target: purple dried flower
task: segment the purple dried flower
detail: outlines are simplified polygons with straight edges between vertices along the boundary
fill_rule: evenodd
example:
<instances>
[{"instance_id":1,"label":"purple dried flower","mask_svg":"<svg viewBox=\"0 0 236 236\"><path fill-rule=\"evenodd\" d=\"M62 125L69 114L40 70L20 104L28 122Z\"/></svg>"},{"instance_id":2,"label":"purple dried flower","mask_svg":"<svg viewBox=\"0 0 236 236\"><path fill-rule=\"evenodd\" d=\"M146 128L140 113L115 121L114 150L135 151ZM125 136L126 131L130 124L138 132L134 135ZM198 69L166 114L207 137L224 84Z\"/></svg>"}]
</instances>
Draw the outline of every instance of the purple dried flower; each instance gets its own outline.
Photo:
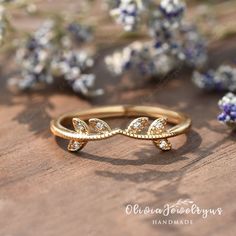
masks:
<instances>
[{"instance_id":1,"label":"purple dried flower","mask_svg":"<svg viewBox=\"0 0 236 236\"><path fill-rule=\"evenodd\" d=\"M92 38L91 29L88 27L82 25L75 22L73 22L69 24L67 28L68 30L72 35L76 41L76 42L81 43L88 42L92 40Z\"/></svg>"},{"instance_id":2,"label":"purple dried flower","mask_svg":"<svg viewBox=\"0 0 236 236\"><path fill-rule=\"evenodd\" d=\"M79 51L69 47L72 45L70 36L68 38L68 30L76 36L77 40L84 41L88 39L83 27L78 25L72 24L65 30L65 35L59 39L57 37L57 31L55 22L51 21L46 21L35 33L31 35L24 45L18 49L16 57L21 67L21 74L23 78L21 79L12 78L10 81L10 85L14 85L21 90L31 89L39 84L48 84L56 81L55 78L60 77L64 78L75 92L87 97L102 94L103 90L92 90L96 77L92 74L86 73L93 65L93 61L84 50L80 49ZM70 41L65 46L65 39Z\"/></svg>"},{"instance_id":3,"label":"purple dried flower","mask_svg":"<svg viewBox=\"0 0 236 236\"><path fill-rule=\"evenodd\" d=\"M216 71L210 70L205 73L200 73L196 71L194 72L193 77L193 81L198 87L206 90L215 91L236 91L236 69L232 67L225 65L221 65Z\"/></svg>"},{"instance_id":4,"label":"purple dried flower","mask_svg":"<svg viewBox=\"0 0 236 236\"><path fill-rule=\"evenodd\" d=\"M232 93L227 93L219 102L219 107L222 111L222 113L218 116L218 120L223 123L227 125L233 129L236 129L236 96Z\"/></svg>"},{"instance_id":5,"label":"purple dried flower","mask_svg":"<svg viewBox=\"0 0 236 236\"><path fill-rule=\"evenodd\" d=\"M127 70L136 69L143 75L152 77L155 76L164 75L168 73L179 65L183 63L186 65L199 68L206 62L207 58L205 41L201 37L197 31L196 27L182 22L183 15L185 8L185 4L179 0L162 0L159 5L153 8L148 8L148 4L146 2L139 0L134 1L124 0L120 3L135 3L142 2L139 4L150 10L149 19L149 31L152 38L149 42L135 42L126 47L120 52L115 52L112 56L108 56L105 61L109 69L114 73L119 75ZM134 14L135 17L139 17L139 15ZM132 31L135 27L131 27ZM155 5L152 1L152 6Z\"/></svg>"},{"instance_id":6,"label":"purple dried flower","mask_svg":"<svg viewBox=\"0 0 236 236\"><path fill-rule=\"evenodd\" d=\"M120 24L123 25L125 31L132 31L136 28L137 24L139 21L140 14L143 9L143 4L142 0L120 0L118 6L110 11L110 14L115 17L116 21Z\"/></svg>"}]
</instances>

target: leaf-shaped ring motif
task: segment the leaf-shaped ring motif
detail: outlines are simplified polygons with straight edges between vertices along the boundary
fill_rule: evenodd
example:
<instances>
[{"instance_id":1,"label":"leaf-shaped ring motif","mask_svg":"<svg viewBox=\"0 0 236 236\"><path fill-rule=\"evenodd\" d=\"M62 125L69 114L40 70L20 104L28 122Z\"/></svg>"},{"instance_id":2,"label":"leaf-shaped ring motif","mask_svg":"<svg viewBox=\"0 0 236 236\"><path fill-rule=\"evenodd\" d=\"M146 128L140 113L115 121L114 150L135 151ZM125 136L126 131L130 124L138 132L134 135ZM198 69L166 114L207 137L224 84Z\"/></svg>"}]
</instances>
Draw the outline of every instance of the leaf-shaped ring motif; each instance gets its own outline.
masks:
<instances>
[{"instance_id":1,"label":"leaf-shaped ring motif","mask_svg":"<svg viewBox=\"0 0 236 236\"><path fill-rule=\"evenodd\" d=\"M92 129L93 130L97 133L104 134L102 133L107 133L111 132L111 128L110 127L106 122L100 119L96 118L93 118L89 119L89 122L90 126Z\"/></svg>"},{"instance_id":2,"label":"leaf-shaped ring motif","mask_svg":"<svg viewBox=\"0 0 236 236\"><path fill-rule=\"evenodd\" d=\"M164 132L167 124L167 118L159 118L154 121L153 122L150 126L148 130L148 134L160 134ZM171 150L172 146L168 139L166 138L161 139L155 140L153 141L156 146L163 151L166 151Z\"/></svg>"},{"instance_id":3,"label":"leaf-shaped ring motif","mask_svg":"<svg viewBox=\"0 0 236 236\"><path fill-rule=\"evenodd\" d=\"M138 138L142 138L146 135L155 135L164 133L167 122L167 118L159 118L152 122L152 123L149 127L147 132L142 134L143 130L148 127L149 123L149 117L140 117L133 120L129 125L127 129L123 130L120 129L112 130L108 124L104 121L100 119L96 118L92 118L88 120L89 126L87 125L85 121L81 120L78 118L73 118L72 120L73 126L76 132L77 133L86 135L95 136L99 139L103 137L102 135L112 136L119 133L127 136ZM68 151L78 151L82 149L86 145L88 141L82 140L80 141L70 140L68 147ZM171 145L167 138L163 138L161 139L153 140L154 144L161 150L166 151L171 149Z\"/></svg>"},{"instance_id":4,"label":"leaf-shaped ring motif","mask_svg":"<svg viewBox=\"0 0 236 236\"><path fill-rule=\"evenodd\" d=\"M144 128L148 126L148 122L149 118L147 117L139 117L141 118L136 118L136 119L132 121L126 130L127 133L134 133L132 134L140 133Z\"/></svg>"},{"instance_id":5,"label":"leaf-shaped ring motif","mask_svg":"<svg viewBox=\"0 0 236 236\"><path fill-rule=\"evenodd\" d=\"M81 120L78 118L73 118L72 121L73 126L76 132L80 134L88 134L89 132L89 128L87 124L82 120ZM73 152L81 150L87 143L87 141L80 141L70 140L70 141L67 148L68 150Z\"/></svg>"}]
</instances>

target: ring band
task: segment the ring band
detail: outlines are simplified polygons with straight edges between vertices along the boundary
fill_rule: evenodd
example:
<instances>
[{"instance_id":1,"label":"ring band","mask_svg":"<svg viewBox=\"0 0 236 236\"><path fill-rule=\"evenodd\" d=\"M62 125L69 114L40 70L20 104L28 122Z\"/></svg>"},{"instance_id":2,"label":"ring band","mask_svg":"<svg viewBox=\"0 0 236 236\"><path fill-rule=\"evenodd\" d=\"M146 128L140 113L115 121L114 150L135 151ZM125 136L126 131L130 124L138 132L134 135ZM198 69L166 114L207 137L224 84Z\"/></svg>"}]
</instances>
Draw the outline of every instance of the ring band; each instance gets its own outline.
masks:
<instances>
[{"instance_id":1,"label":"ring band","mask_svg":"<svg viewBox=\"0 0 236 236\"><path fill-rule=\"evenodd\" d=\"M118 134L124 135L132 138L146 140L152 140L157 147L163 151L171 150L171 144L168 139L169 138L185 133L191 126L191 119L185 114L157 107L147 106L123 105L119 105L117 106L111 106L94 108L82 111L67 113L51 121L50 127L51 131L54 135L70 141L68 147L68 151L79 151L90 141L96 141L109 138ZM113 118L116 117L138 117L129 124L126 129L117 128L113 129L102 119L105 118ZM176 125L168 129L166 128L167 122ZM74 129L74 130L68 128L68 124L72 124ZM149 123L149 119L153 119L152 123Z\"/></svg>"}]
</instances>

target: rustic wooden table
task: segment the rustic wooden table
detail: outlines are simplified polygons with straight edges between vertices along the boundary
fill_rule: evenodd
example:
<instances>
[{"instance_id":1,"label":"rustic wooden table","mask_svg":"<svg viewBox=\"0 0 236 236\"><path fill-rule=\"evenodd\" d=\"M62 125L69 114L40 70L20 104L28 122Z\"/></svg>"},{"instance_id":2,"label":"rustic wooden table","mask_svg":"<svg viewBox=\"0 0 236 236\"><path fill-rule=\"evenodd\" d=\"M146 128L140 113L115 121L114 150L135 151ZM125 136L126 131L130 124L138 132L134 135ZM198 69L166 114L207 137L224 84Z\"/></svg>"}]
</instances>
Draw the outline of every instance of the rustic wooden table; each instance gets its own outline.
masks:
<instances>
[{"instance_id":1,"label":"rustic wooden table","mask_svg":"<svg viewBox=\"0 0 236 236\"><path fill-rule=\"evenodd\" d=\"M236 232L236 183L236 144L236 134L230 133L227 128L216 121L218 112L217 101L223 94L209 94L199 91L190 80L191 72L180 69L168 76L167 82L159 84L152 82L140 82L123 77L121 80L114 78L105 70L103 61L99 58L95 69L101 86L105 87L107 92L105 96L90 101L82 100L63 86L55 85L43 92L14 95L5 89L7 73L3 66L11 64L11 59L6 58L2 63L2 77L0 81L0 192L0 236L59 235L113 235L164 235L168 236L217 235L233 236ZM93 106L119 103L143 104L168 107L189 114L193 120L193 126L188 135L172 139L174 150L161 154L150 142L133 140L120 136L107 140L90 143L82 152L74 154L67 151L65 142L52 136L49 130L50 119L64 112ZM209 216L206 220L198 215L179 216L171 215L167 217L144 215L125 215L125 207L129 203L158 208L177 202L180 199L190 199L201 208L223 208L223 216ZM220 64L222 60L235 57L236 47L235 38L211 45L210 60L213 66ZM192 225L152 225L153 219L192 220Z\"/></svg>"}]
</instances>

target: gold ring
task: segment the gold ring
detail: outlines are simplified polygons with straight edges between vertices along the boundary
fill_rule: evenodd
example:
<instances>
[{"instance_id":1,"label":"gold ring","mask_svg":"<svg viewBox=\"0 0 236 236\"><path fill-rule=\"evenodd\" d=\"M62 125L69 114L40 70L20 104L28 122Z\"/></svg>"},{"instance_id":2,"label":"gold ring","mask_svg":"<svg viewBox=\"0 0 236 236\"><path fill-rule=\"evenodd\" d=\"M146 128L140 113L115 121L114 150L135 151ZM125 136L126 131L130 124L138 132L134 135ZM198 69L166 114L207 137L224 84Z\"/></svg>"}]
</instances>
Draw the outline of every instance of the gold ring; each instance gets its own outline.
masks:
<instances>
[{"instance_id":1,"label":"gold ring","mask_svg":"<svg viewBox=\"0 0 236 236\"><path fill-rule=\"evenodd\" d=\"M54 135L65 139L70 140L68 147L68 151L79 151L90 141L96 141L109 138L115 135L121 134L132 138L146 140L152 140L157 147L163 151L171 150L171 144L168 139L169 138L185 133L191 125L191 119L185 114L157 107L147 106L123 105L118 105L116 106L111 106L94 108L82 111L73 112L65 114L51 121L50 128ZM102 119L107 118L113 118L116 117L138 117L129 124L126 129L116 128L113 129ZM175 125L167 129L167 123ZM68 125L72 125L74 130L70 129ZM148 123L151 118L152 122Z\"/></svg>"}]
</instances>

